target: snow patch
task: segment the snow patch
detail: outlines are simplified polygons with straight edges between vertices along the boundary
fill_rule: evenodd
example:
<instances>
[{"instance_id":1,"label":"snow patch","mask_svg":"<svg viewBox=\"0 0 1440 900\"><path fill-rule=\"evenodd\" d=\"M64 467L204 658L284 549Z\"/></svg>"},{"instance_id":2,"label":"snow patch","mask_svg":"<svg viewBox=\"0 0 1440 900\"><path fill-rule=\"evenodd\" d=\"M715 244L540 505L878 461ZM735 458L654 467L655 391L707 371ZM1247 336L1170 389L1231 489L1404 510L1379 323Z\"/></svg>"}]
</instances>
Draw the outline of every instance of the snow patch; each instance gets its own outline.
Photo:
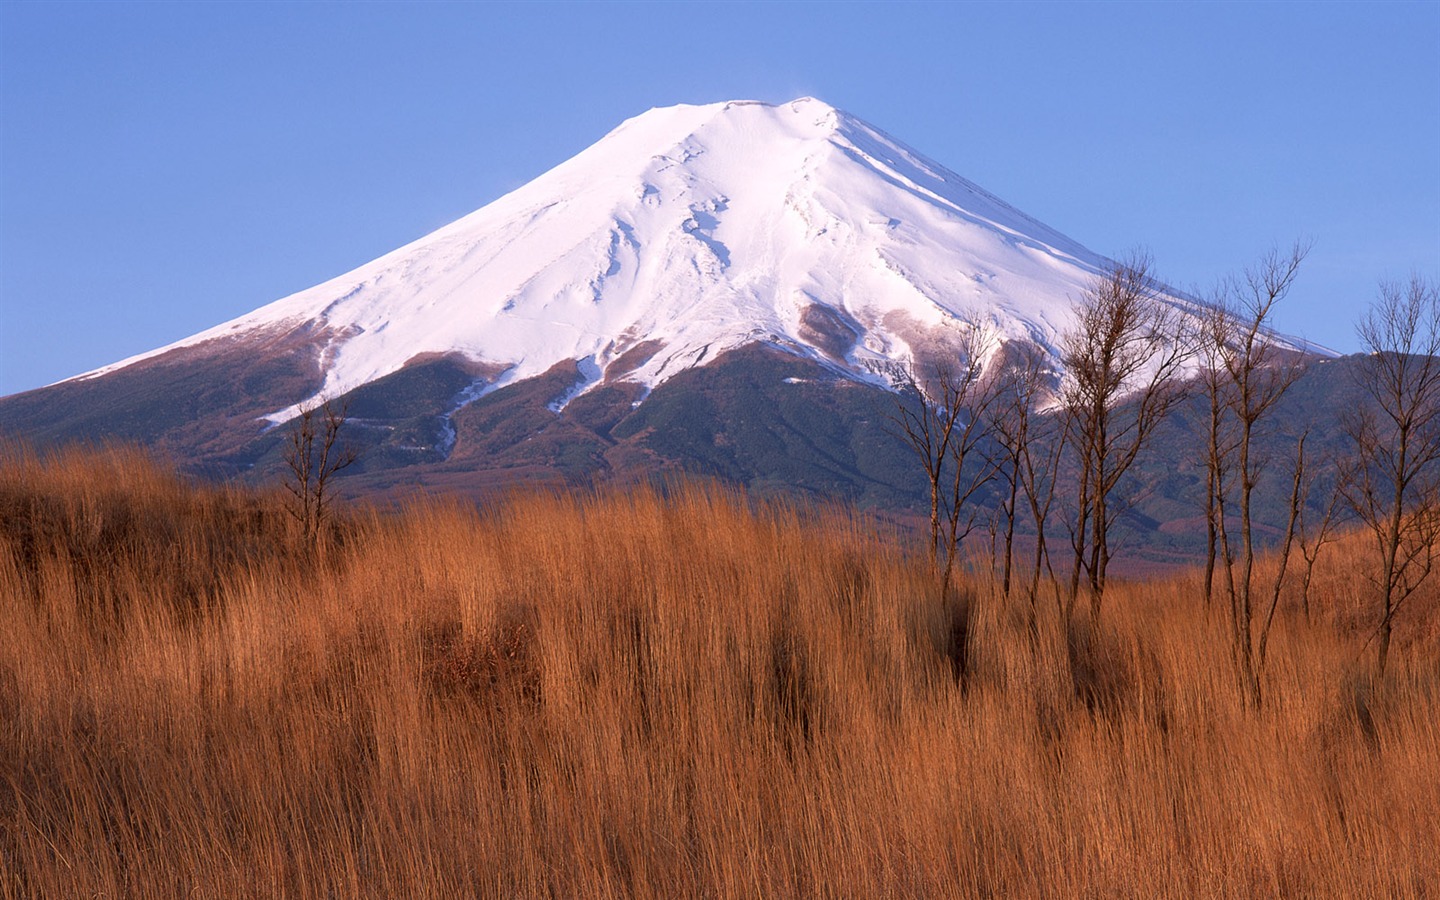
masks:
<instances>
[{"instance_id":1,"label":"snow patch","mask_svg":"<svg viewBox=\"0 0 1440 900\"><path fill-rule=\"evenodd\" d=\"M560 396L550 402L547 407L550 411L559 414L573 400L599 383L603 378L603 371L597 361L596 357L592 356L587 358L576 361L578 373L578 380Z\"/></svg>"}]
</instances>

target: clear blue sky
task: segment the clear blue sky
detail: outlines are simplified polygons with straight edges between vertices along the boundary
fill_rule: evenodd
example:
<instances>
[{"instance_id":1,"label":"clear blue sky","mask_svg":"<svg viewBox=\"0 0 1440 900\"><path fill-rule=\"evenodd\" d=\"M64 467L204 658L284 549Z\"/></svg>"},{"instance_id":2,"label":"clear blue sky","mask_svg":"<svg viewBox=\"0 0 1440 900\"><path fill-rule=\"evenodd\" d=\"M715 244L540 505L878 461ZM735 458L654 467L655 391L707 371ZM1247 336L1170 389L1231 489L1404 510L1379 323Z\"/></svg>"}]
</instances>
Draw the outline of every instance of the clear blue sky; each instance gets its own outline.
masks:
<instances>
[{"instance_id":1,"label":"clear blue sky","mask_svg":"<svg viewBox=\"0 0 1440 900\"><path fill-rule=\"evenodd\" d=\"M1152 251L1160 274L1179 287L1204 289L1269 248L1305 235L1316 244L1279 325L1345 352L1355 349L1352 324L1381 277L1440 276L1440 3L1104 3L1006 4L724 3L545 4L17 3L0 1L0 394L32 388L167 343L348 270L493 200L592 143L620 121L653 106L744 98L781 101L808 94L855 113L1096 251L1113 255L1141 245Z\"/></svg>"}]
</instances>

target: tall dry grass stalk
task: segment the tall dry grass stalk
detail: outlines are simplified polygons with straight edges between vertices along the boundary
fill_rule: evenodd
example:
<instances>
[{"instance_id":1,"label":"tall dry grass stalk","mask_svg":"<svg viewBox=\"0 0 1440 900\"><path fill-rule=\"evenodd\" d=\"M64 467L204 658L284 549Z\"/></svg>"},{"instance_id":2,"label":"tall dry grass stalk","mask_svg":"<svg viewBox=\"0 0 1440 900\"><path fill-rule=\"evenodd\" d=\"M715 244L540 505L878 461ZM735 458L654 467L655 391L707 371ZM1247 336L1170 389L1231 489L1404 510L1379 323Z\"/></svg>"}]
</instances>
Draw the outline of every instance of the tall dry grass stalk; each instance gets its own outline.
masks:
<instances>
[{"instance_id":1,"label":"tall dry grass stalk","mask_svg":"<svg viewBox=\"0 0 1440 900\"><path fill-rule=\"evenodd\" d=\"M1357 546L1333 554L1316 575L1313 625L1291 604L1277 628L1262 709L1247 707L1220 614L1206 615L1197 578L1113 585L1097 631L1064 628L1052 603L1005 602L982 575L964 575L944 607L925 566L841 511L803 512L706 487L577 496L521 494L482 510L423 500L398 513L350 513L322 563L296 546L278 496L189 487L131 453L73 454L42 460L11 450L0 472L0 893L7 897L902 896L1428 896L1440 887L1440 671L1434 633L1415 625L1382 684L1369 676Z\"/></svg>"}]
</instances>

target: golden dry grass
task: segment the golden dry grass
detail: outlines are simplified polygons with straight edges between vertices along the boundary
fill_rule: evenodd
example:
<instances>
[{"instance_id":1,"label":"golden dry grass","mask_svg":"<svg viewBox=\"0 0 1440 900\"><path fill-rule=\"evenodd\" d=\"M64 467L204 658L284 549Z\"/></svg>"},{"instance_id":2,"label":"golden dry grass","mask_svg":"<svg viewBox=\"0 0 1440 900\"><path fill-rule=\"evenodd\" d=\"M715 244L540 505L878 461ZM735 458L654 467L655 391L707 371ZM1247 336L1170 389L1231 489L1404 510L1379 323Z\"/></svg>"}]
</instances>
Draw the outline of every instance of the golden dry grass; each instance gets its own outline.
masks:
<instances>
[{"instance_id":1,"label":"golden dry grass","mask_svg":"<svg viewBox=\"0 0 1440 900\"><path fill-rule=\"evenodd\" d=\"M481 510L425 501L397 513L351 512L322 563L290 551L295 540L277 496L190 487L130 453L71 454L42 461L12 450L0 471L0 895L17 897L894 896L1432 896L1440 883L1440 665L1429 607L1417 607L1383 684L1369 674L1359 542L1330 553L1317 577L1317 620L1309 625L1288 606L1277 625L1263 709L1249 709L1233 674L1220 612L1206 613L1194 576L1118 586L1097 630L1062 628L1051 602L1003 601L984 577L967 574L943 603L922 565L842 511L803 512L704 487L577 496L521 494Z\"/></svg>"}]
</instances>

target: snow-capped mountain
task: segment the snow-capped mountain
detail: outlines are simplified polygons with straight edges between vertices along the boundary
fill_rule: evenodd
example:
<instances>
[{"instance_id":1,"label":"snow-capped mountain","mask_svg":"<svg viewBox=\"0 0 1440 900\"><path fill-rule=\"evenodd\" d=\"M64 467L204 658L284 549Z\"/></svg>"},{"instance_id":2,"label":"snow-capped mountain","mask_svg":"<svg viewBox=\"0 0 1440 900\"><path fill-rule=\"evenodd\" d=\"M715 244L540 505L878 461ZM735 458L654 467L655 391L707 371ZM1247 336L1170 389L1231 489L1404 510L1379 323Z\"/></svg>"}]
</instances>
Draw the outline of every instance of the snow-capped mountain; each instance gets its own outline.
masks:
<instances>
[{"instance_id":1,"label":"snow-capped mountain","mask_svg":"<svg viewBox=\"0 0 1440 900\"><path fill-rule=\"evenodd\" d=\"M316 349L324 377L313 392L264 413L274 423L290 417L299 403L342 395L421 360L452 354L475 364L476 382L457 404L574 359L581 375L555 407L616 376L650 389L677 373L748 343L767 342L863 379L946 346L961 327L978 326L993 342L1025 339L1051 350L1070 321L1070 306L1105 260L857 118L809 97L781 105L745 101L655 109L627 121L582 153L478 211L364 266L167 347L77 377L87 380L180 349L290 335Z\"/></svg>"},{"instance_id":2,"label":"snow-capped mountain","mask_svg":"<svg viewBox=\"0 0 1440 900\"><path fill-rule=\"evenodd\" d=\"M0 399L0 433L43 446L82 440L130 440L167 454L189 470L265 482L283 476L284 423L300 405L336 398L348 409L347 436L364 454L343 480L349 493L387 493L417 485L469 493L533 478L587 484L683 470L746 485L893 509L924 506L910 452L886 424L896 405L891 380L901 367L952 358L961 339L977 329L987 354L1019 341L1048 353L1058 372L1057 344L1072 322L1073 303L1110 263L866 123L812 98L779 105L739 102L657 109L633 118L569 161L462 219L350 272L167 347L34 391ZM1167 461L1164 481L1182 493L1193 480L1179 457ZM1198 303L1173 292L1156 300L1192 312Z\"/></svg>"}]
</instances>

